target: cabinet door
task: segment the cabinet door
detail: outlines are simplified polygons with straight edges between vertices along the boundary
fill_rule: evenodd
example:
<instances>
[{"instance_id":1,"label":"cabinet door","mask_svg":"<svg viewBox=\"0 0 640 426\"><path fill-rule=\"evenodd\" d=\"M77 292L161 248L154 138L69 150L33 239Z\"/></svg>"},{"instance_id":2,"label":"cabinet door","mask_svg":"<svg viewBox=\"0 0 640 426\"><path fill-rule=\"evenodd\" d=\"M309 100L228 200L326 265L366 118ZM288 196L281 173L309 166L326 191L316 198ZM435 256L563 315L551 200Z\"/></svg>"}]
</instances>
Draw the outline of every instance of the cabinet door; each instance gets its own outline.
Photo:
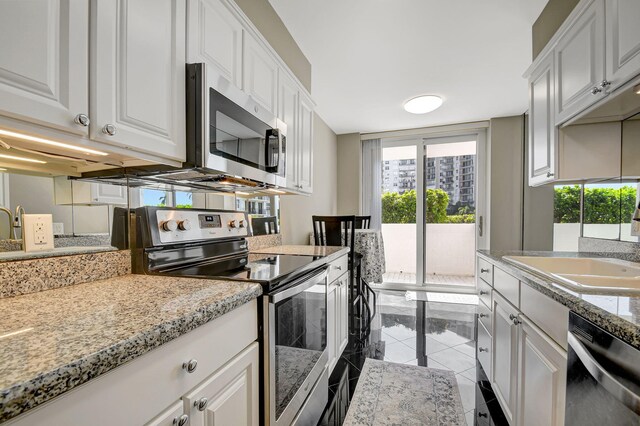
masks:
<instances>
[{"instance_id":1,"label":"cabinet door","mask_svg":"<svg viewBox=\"0 0 640 426\"><path fill-rule=\"evenodd\" d=\"M299 120L299 167L298 171L299 175L299 190L308 193L312 193L313 189L313 126L314 114L312 101L302 94L300 97Z\"/></svg>"},{"instance_id":2,"label":"cabinet door","mask_svg":"<svg viewBox=\"0 0 640 426\"><path fill-rule=\"evenodd\" d=\"M338 332L338 320L337 316L339 315L338 300L338 290L335 282L330 284L327 290L327 341L328 363L327 361L329 375L331 373L337 362L337 354L338 346L337 348Z\"/></svg>"},{"instance_id":3,"label":"cabinet door","mask_svg":"<svg viewBox=\"0 0 640 426\"><path fill-rule=\"evenodd\" d=\"M560 426L564 425L567 353L523 316L519 339L518 382L518 426L534 426L539 425Z\"/></svg>"},{"instance_id":4,"label":"cabinet door","mask_svg":"<svg viewBox=\"0 0 640 426\"><path fill-rule=\"evenodd\" d=\"M338 306L339 312L338 317L339 321L338 325L337 354L338 358L347 346L349 334L348 327L348 287L349 289L348 280L348 274L344 274L339 280L338 293Z\"/></svg>"},{"instance_id":5,"label":"cabinet door","mask_svg":"<svg viewBox=\"0 0 640 426\"><path fill-rule=\"evenodd\" d=\"M582 14L568 31L561 39L555 49L556 109L555 124L560 124L580 112L606 95L606 91L599 86L604 78L604 0L595 0Z\"/></svg>"},{"instance_id":6,"label":"cabinet door","mask_svg":"<svg viewBox=\"0 0 640 426\"><path fill-rule=\"evenodd\" d=\"M278 75L278 66L275 60L267 50L256 40L250 34L245 34L244 41L244 55L243 73L244 77L243 90L248 94L259 104L273 115L277 115L277 97Z\"/></svg>"},{"instance_id":7,"label":"cabinet door","mask_svg":"<svg viewBox=\"0 0 640 426\"><path fill-rule=\"evenodd\" d=\"M242 46L243 28L241 22L227 7L221 0L189 0L187 4L187 62L192 63L203 62L209 65L222 76L237 87L240 88L242 84Z\"/></svg>"},{"instance_id":8,"label":"cabinet door","mask_svg":"<svg viewBox=\"0 0 640 426\"><path fill-rule=\"evenodd\" d=\"M188 422L188 416L183 413L183 401L178 401L152 420L145 424L145 426L176 426L182 421L185 426Z\"/></svg>"},{"instance_id":9,"label":"cabinet door","mask_svg":"<svg viewBox=\"0 0 640 426\"><path fill-rule=\"evenodd\" d=\"M640 2L636 0L606 0L606 50L607 54L606 63L606 78L611 84L612 89L626 82L631 78L640 73L640 24Z\"/></svg>"},{"instance_id":10,"label":"cabinet door","mask_svg":"<svg viewBox=\"0 0 640 426\"><path fill-rule=\"evenodd\" d=\"M286 144L286 165L287 187L298 191L298 155L299 157L298 137L299 91L296 83L283 72L279 72L278 108L278 117L287 125Z\"/></svg>"},{"instance_id":11,"label":"cabinet door","mask_svg":"<svg viewBox=\"0 0 640 426\"><path fill-rule=\"evenodd\" d=\"M89 4L82 0L37 0L33 1L15 0L3 0L1 5L0 20L0 102L0 114L87 136L88 128L73 121L78 114L89 115L88 100L88 70Z\"/></svg>"},{"instance_id":12,"label":"cabinet door","mask_svg":"<svg viewBox=\"0 0 640 426\"><path fill-rule=\"evenodd\" d=\"M93 54L91 58L91 108L92 122L90 128L91 138L135 151L179 161L185 161L185 23L186 4L179 0L117 0L105 2L94 0L92 4L91 40Z\"/></svg>"},{"instance_id":13,"label":"cabinet door","mask_svg":"<svg viewBox=\"0 0 640 426\"><path fill-rule=\"evenodd\" d=\"M96 203L105 204L126 205L128 202L127 187L119 185L101 184L91 183L91 200Z\"/></svg>"},{"instance_id":14,"label":"cabinet door","mask_svg":"<svg viewBox=\"0 0 640 426\"><path fill-rule=\"evenodd\" d=\"M531 77L529 83L530 108L529 127L529 186L536 186L553 180L556 168L557 134L557 129L554 123L554 100L553 55L549 54L540 64Z\"/></svg>"},{"instance_id":15,"label":"cabinet door","mask_svg":"<svg viewBox=\"0 0 640 426\"><path fill-rule=\"evenodd\" d=\"M517 382L516 378L517 368L517 348L518 326L514 320L518 316L518 311L499 295L494 293L493 309L494 315L493 325L494 329L493 340L492 387L507 419L512 426L516 418L516 406Z\"/></svg>"},{"instance_id":16,"label":"cabinet door","mask_svg":"<svg viewBox=\"0 0 640 426\"><path fill-rule=\"evenodd\" d=\"M231 361L207 379L193 392L183 398L185 412L189 413L191 426L253 425L258 426L259 416L258 381L259 357L259 348L258 343L254 342Z\"/></svg>"}]
</instances>

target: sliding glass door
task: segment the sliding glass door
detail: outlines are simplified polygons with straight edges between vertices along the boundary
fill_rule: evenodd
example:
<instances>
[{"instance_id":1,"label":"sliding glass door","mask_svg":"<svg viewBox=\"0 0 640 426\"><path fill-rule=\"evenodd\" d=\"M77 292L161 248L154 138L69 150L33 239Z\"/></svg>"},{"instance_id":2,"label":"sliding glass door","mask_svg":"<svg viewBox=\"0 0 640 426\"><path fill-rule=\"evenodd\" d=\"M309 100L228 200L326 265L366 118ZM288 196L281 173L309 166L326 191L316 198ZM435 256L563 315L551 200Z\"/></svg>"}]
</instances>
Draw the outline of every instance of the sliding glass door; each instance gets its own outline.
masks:
<instances>
[{"instance_id":1,"label":"sliding glass door","mask_svg":"<svg viewBox=\"0 0 640 426\"><path fill-rule=\"evenodd\" d=\"M430 290L463 292L474 290L475 256L476 249L483 246L484 198L484 161L485 139L484 132L442 137L425 137L413 140L395 141L383 141L382 187L382 229L385 246L387 272L383 278L387 286L407 287L414 286Z\"/></svg>"}]
</instances>

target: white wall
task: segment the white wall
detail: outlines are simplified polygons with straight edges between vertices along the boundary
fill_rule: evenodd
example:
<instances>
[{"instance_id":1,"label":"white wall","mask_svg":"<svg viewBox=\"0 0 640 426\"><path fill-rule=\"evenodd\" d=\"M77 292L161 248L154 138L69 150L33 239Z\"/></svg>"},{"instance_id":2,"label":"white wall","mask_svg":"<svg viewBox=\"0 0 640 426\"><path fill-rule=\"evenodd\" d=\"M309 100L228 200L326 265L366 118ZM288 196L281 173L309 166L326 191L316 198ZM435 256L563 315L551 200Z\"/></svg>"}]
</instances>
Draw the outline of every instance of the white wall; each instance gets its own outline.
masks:
<instances>
[{"instance_id":1,"label":"white wall","mask_svg":"<svg viewBox=\"0 0 640 426\"><path fill-rule=\"evenodd\" d=\"M285 195L280 198L280 219L283 244L309 244L309 234L312 230L311 215L337 215L337 186L338 178L337 165L338 159L337 136L318 115L314 113L314 149L313 194L309 196Z\"/></svg>"},{"instance_id":2,"label":"white wall","mask_svg":"<svg viewBox=\"0 0 640 426\"><path fill-rule=\"evenodd\" d=\"M337 210L339 215L358 215L360 212L361 188L361 169L362 153L361 142L359 133L339 135L337 138L338 143L337 174L339 184L337 201L338 203Z\"/></svg>"}]
</instances>

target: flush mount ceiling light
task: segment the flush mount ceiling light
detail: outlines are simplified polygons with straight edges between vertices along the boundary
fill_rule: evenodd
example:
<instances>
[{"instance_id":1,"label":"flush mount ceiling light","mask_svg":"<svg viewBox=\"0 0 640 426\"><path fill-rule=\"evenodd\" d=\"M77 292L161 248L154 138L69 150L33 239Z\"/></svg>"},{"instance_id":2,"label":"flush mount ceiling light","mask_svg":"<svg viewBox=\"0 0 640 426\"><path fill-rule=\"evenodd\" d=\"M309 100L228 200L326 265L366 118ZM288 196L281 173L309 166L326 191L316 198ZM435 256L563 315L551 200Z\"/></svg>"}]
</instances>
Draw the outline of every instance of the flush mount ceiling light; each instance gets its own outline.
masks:
<instances>
[{"instance_id":1,"label":"flush mount ceiling light","mask_svg":"<svg viewBox=\"0 0 640 426\"><path fill-rule=\"evenodd\" d=\"M415 114L423 114L431 112L438 108L442 105L443 101L441 97L434 95L424 95L413 98L408 101L404 103L404 108L407 112Z\"/></svg>"},{"instance_id":2,"label":"flush mount ceiling light","mask_svg":"<svg viewBox=\"0 0 640 426\"><path fill-rule=\"evenodd\" d=\"M104 156L109 155L103 152L79 146L76 146L37 137L0 129L0 136L5 136L28 141L47 145L88 154Z\"/></svg>"},{"instance_id":3,"label":"flush mount ceiling light","mask_svg":"<svg viewBox=\"0 0 640 426\"><path fill-rule=\"evenodd\" d=\"M10 155L0 154L0 158L5 159L34 163L41 164L46 164L46 161L38 160L29 158Z\"/></svg>"}]
</instances>

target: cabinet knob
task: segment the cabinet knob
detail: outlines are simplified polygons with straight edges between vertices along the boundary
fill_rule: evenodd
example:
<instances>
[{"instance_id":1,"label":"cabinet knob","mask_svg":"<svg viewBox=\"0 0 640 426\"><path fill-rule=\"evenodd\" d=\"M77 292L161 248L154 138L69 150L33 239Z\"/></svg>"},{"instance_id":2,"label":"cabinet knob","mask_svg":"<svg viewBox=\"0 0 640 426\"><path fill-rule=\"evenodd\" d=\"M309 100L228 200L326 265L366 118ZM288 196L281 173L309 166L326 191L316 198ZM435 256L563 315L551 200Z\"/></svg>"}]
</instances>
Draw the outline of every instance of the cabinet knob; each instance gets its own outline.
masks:
<instances>
[{"instance_id":1,"label":"cabinet knob","mask_svg":"<svg viewBox=\"0 0 640 426\"><path fill-rule=\"evenodd\" d=\"M90 122L90 121L89 117L85 114L81 114L83 113L76 115L75 119L74 117L74 122L85 127L89 126Z\"/></svg>"},{"instance_id":2,"label":"cabinet knob","mask_svg":"<svg viewBox=\"0 0 640 426\"><path fill-rule=\"evenodd\" d=\"M483 313L480 313L479 316L481 318L488 317L488 315Z\"/></svg>"},{"instance_id":3,"label":"cabinet knob","mask_svg":"<svg viewBox=\"0 0 640 426\"><path fill-rule=\"evenodd\" d=\"M519 320L517 315L511 314L509 316L510 320L512 320L515 325L517 325L521 324L521 320Z\"/></svg>"},{"instance_id":4,"label":"cabinet knob","mask_svg":"<svg viewBox=\"0 0 640 426\"><path fill-rule=\"evenodd\" d=\"M487 418L488 416L488 414L487 413L479 412L478 413L478 417L482 417Z\"/></svg>"},{"instance_id":5,"label":"cabinet knob","mask_svg":"<svg viewBox=\"0 0 640 426\"><path fill-rule=\"evenodd\" d=\"M592 95L596 95L601 92L602 92L602 89L598 87L594 87L591 89L591 93Z\"/></svg>"},{"instance_id":6,"label":"cabinet knob","mask_svg":"<svg viewBox=\"0 0 640 426\"><path fill-rule=\"evenodd\" d=\"M197 363L198 363L196 359L192 359L187 362L184 362L181 367L189 373L193 373L196 369L197 367Z\"/></svg>"},{"instance_id":7,"label":"cabinet knob","mask_svg":"<svg viewBox=\"0 0 640 426\"><path fill-rule=\"evenodd\" d=\"M490 350L487 348L479 347L478 350L480 352L487 352Z\"/></svg>"},{"instance_id":8,"label":"cabinet knob","mask_svg":"<svg viewBox=\"0 0 640 426\"><path fill-rule=\"evenodd\" d=\"M173 424L177 426L184 426L188 423L189 419L189 416L186 414L184 414L179 417L174 418L173 420Z\"/></svg>"},{"instance_id":9,"label":"cabinet knob","mask_svg":"<svg viewBox=\"0 0 640 426\"><path fill-rule=\"evenodd\" d=\"M609 81L605 79L600 83L600 88L605 89L611 85L612 83Z\"/></svg>"},{"instance_id":10,"label":"cabinet knob","mask_svg":"<svg viewBox=\"0 0 640 426\"><path fill-rule=\"evenodd\" d=\"M103 126L102 131L105 134L110 136L114 136L116 133L116 127L112 124L107 124Z\"/></svg>"},{"instance_id":11,"label":"cabinet knob","mask_svg":"<svg viewBox=\"0 0 640 426\"><path fill-rule=\"evenodd\" d=\"M479 293L479 295L488 295L489 293L488 291L480 290Z\"/></svg>"},{"instance_id":12,"label":"cabinet knob","mask_svg":"<svg viewBox=\"0 0 640 426\"><path fill-rule=\"evenodd\" d=\"M204 397L194 402L194 406L200 411L204 411L205 410L208 403L208 399L205 397Z\"/></svg>"},{"instance_id":13,"label":"cabinet knob","mask_svg":"<svg viewBox=\"0 0 640 426\"><path fill-rule=\"evenodd\" d=\"M481 268L480 272L483 273L489 273L490 271L489 269Z\"/></svg>"},{"instance_id":14,"label":"cabinet knob","mask_svg":"<svg viewBox=\"0 0 640 426\"><path fill-rule=\"evenodd\" d=\"M546 178L549 178L554 176L554 173L550 172L547 172L546 176L548 177Z\"/></svg>"},{"instance_id":15,"label":"cabinet knob","mask_svg":"<svg viewBox=\"0 0 640 426\"><path fill-rule=\"evenodd\" d=\"M334 264L334 269L336 269L341 271L342 269L342 267L340 266L335 266Z\"/></svg>"}]
</instances>

